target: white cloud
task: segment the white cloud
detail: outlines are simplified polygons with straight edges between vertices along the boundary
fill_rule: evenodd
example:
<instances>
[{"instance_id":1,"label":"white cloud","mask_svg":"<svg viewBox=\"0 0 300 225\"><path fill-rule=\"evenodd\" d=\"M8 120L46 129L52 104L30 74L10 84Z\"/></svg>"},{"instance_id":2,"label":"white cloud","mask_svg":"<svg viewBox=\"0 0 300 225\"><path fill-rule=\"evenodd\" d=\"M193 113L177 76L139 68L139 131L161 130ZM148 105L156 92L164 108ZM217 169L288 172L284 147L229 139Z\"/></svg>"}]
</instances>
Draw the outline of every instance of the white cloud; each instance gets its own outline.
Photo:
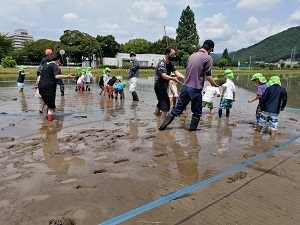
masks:
<instances>
[{"instance_id":1,"label":"white cloud","mask_svg":"<svg viewBox=\"0 0 300 225\"><path fill-rule=\"evenodd\" d=\"M257 28L259 24L259 23L258 19L252 16L246 21L246 27L249 28Z\"/></svg>"},{"instance_id":2,"label":"white cloud","mask_svg":"<svg viewBox=\"0 0 300 225\"><path fill-rule=\"evenodd\" d=\"M139 1L135 1L133 5L132 6L132 15L130 18L133 23L142 23L140 24L147 23L153 23L160 20L167 18L168 14L165 8L161 3L152 1L146 1L143 0Z\"/></svg>"},{"instance_id":3,"label":"white cloud","mask_svg":"<svg viewBox=\"0 0 300 225\"><path fill-rule=\"evenodd\" d=\"M187 7L188 5L192 8L194 8L201 7L203 5L203 1L201 0L176 0L178 1L174 1L173 4L182 5L180 6Z\"/></svg>"},{"instance_id":4,"label":"white cloud","mask_svg":"<svg viewBox=\"0 0 300 225\"><path fill-rule=\"evenodd\" d=\"M172 38L175 38L177 34L176 32L176 28L168 26L165 26L166 34L168 36Z\"/></svg>"},{"instance_id":5,"label":"white cloud","mask_svg":"<svg viewBox=\"0 0 300 225\"><path fill-rule=\"evenodd\" d=\"M290 17L288 19L289 22L293 22L300 23L300 8L298 8L295 12L294 11L292 15L290 15Z\"/></svg>"},{"instance_id":6,"label":"white cloud","mask_svg":"<svg viewBox=\"0 0 300 225\"><path fill-rule=\"evenodd\" d=\"M236 4L236 8L238 9L242 9L253 10L262 11L270 9L271 7L276 5L283 1L281 0L241 0Z\"/></svg>"},{"instance_id":7,"label":"white cloud","mask_svg":"<svg viewBox=\"0 0 300 225\"><path fill-rule=\"evenodd\" d=\"M119 25L115 23L111 23L107 21L102 19L98 19L96 23L97 28L102 32L105 32L105 34L120 34L124 33L121 29Z\"/></svg>"},{"instance_id":8,"label":"white cloud","mask_svg":"<svg viewBox=\"0 0 300 225\"><path fill-rule=\"evenodd\" d=\"M197 27L198 31L198 33L202 41L206 39L211 39L214 41L216 41L230 37L232 33L232 29L230 25L228 24L227 23L227 16L226 16L222 13L217 13L219 14L215 14L211 17L207 17L202 20Z\"/></svg>"},{"instance_id":9,"label":"white cloud","mask_svg":"<svg viewBox=\"0 0 300 225\"><path fill-rule=\"evenodd\" d=\"M63 15L63 19L68 22L72 22L78 20L79 18L79 16L75 13L68 13Z\"/></svg>"}]
</instances>

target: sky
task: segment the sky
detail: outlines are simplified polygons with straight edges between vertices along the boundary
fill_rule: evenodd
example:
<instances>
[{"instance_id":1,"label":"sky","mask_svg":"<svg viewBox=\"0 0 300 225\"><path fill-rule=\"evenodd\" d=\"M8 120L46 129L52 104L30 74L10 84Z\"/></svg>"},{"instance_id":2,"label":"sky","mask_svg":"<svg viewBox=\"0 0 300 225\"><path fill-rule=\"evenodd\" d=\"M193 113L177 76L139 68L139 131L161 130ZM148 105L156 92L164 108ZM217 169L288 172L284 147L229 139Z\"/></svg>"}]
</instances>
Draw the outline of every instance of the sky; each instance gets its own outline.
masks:
<instances>
[{"instance_id":1,"label":"sky","mask_svg":"<svg viewBox=\"0 0 300 225\"><path fill-rule=\"evenodd\" d=\"M29 34L33 36L34 40L43 39L58 41L64 30L76 30L95 36L113 35L118 43L125 43L132 39L141 38L154 42L162 38L165 34L170 37L175 38L179 20L184 9L189 5L195 16L195 21L200 39L200 45L207 39L212 39L215 43L214 53L222 53L226 47L229 52L248 47L268 37L295 26L300 26L300 0L185 0L69 0L0 0L0 32L12 32L18 29L27 29Z\"/></svg>"}]
</instances>

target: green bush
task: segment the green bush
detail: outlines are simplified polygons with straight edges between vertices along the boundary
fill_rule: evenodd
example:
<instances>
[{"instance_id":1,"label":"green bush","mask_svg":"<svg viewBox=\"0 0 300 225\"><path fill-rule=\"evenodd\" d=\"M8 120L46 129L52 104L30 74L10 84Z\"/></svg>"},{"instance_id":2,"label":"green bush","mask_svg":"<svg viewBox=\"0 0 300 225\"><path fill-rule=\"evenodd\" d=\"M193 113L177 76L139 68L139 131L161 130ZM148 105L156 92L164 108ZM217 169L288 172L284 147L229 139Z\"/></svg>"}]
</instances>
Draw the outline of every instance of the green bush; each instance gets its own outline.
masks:
<instances>
[{"instance_id":1,"label":"green bush","mask_svg":"<svg viewBox=\"0 0 300 225\"><path fill-rule=\"evenodd\" d=\"M7 56L2 60L1 65L3 68L12 68L16 67L17 64L15 60L10 56Z\"/></svg>"}]
</instances>

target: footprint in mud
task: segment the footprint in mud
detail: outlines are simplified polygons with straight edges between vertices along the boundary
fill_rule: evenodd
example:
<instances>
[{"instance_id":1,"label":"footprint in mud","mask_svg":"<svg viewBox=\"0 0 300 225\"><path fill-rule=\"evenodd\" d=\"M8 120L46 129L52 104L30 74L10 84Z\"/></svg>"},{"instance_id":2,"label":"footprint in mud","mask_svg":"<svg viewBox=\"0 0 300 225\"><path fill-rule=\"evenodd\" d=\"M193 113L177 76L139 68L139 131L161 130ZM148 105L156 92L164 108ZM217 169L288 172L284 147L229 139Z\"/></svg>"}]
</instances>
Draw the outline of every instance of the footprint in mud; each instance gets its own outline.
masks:
<instances>
[{"instance_id":1,"label":"footprint in mud","mask_svg":"<svg viewBox=\"0 0 300 225\"><path fill-rule=\"evenodd\" d=\"M156 139L157 137L157 136L153 134L148 134L150 135L146 135L142 137L143 140L147 140Z\"/></svg>"},{"instance_id":2,"label":"footprint in mud","mask_svg":"<svg viewBox=\"0 0 300 225\"><path fill-rule=\"evenodd\" d=\"M244 155L243 153L243 158L247 159L250 158L254 157L257 155L253 153L245 153Z\"/></svg>"},{"instance_id":3,"label":"footprint in mud","mask_svg":"<svg viewBox=\"0 0 300 225\"><path fill-rule=\"evenodd\" d=\"M74 188L79 189L83 189L81 188L90 189L96 189L97 187L97 185L78 185Z\"/></svg>"},{"instance_id":4,"label":"footprint in mud","mask_svg":"<svg viewBox=\"0 0 300 225\"><path fill-rule=\"evenodd\" d=\"M74 116L74 118L87 118L87 116Z\"/></svg>"},{"instance_id":5,"label":"footprint in mud","mask_svg":"<svg viewBox=\"0 0 300 225\"><path fill-rule=\"evenodd\" d=\"M131 151L136 152L134 151L138 151L142 149L140 146L136 146L138 147L134 147Z\"/></svg>"},{"instance_id":6,"label":"footprint in mud","mask_svg":"<svg viewBox=\"0 0 300 225\"><path fill-rule=\"evenodd\" d=\"M129 159L121 159L113 162L115 163L113 164L117 164L123 162L129 161Z\"/></svg>"},{"instance_id":7,"label":"footprint in mud","mask_svg":"<svg viewBox=\"0 0 300 225\"><path fill-rule=\"evenodd\" d=\"M100 170L95 170L93 173L95 174L107 172L109 170L105 169L98 169Z\"/></svg>"},{"instance_id":8,"label":"footprint in mud","mask_svg":"<svg viewBox=\"0 0 300 225\"><path fill-rule=\"evenodd\" d=\"M148 128L144 131L146 131L146 133L153 133L157 132L157 128Z\"/></svg>"},{"instance_id":9,"label":"footprint in mud","mask_svg":"<svg viewBox=\"0 0 300 225\"><path fill-rule=\"evenodd\" d=\"M49 221L49 225L75 225L75 221L70 218L64 218L64 217L60 219L52 219Z\"/></svg>"},{"instance_id":10,"label":"footprint in mud","mask_svg":"<svg viewBox=\"0 0 300 225\"><path fill-rule=\"evenodd\" d=\"M246 172L240 171L232 175L228 178L227 183L232 183L236 181L241 179L246 178L247 174Z\"/></svg>"},{"instance_id":11,"label":"footprint in mud","mask_svg":"<svg viewBox=\"0 0 300 225\"><path fill-rule=\"evenodd\" d=\"M3 142L1 143L6 142L10 142L15 140L14 137L2 137L0 138L0 142Z\"/></svg>"},{"instance_id":12,"label":"footprint in mud","mask_svg":"<svg viewBox=\"0 0 300 225\"><path fill-rule=\"evenodd\" d=\"M156 154L153 156L158 157L167 156L169 154L165 153L158 153L160 154Z\"/></svg>"}]
</instances>

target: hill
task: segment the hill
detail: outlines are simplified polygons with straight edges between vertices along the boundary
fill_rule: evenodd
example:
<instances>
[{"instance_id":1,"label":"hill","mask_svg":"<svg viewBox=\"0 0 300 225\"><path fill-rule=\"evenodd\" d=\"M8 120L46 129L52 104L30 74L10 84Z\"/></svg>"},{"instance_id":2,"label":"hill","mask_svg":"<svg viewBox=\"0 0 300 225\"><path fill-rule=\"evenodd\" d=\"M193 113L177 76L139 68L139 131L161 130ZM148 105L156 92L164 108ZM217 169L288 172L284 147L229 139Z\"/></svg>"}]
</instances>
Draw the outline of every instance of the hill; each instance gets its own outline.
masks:
<instances>
[{"instance_id":1,"label":"hill","mask_svg":"<svg viewBox=\"0 0 300 225\"><path fill-rule=\"evenodd\" d=\"M274 35L267 38L258 43L246 48L241 49L235 52L232 52L228 55L236 61L240 61L242 63L249 62L251 55L251 61L256 62L265 61L263 62L273 63L277 62L281 60L285 60L290 59L292 55L296 62L300 60L300 26L296 26L298 27L293 27Z\"/></svg>"}]
</instances>

